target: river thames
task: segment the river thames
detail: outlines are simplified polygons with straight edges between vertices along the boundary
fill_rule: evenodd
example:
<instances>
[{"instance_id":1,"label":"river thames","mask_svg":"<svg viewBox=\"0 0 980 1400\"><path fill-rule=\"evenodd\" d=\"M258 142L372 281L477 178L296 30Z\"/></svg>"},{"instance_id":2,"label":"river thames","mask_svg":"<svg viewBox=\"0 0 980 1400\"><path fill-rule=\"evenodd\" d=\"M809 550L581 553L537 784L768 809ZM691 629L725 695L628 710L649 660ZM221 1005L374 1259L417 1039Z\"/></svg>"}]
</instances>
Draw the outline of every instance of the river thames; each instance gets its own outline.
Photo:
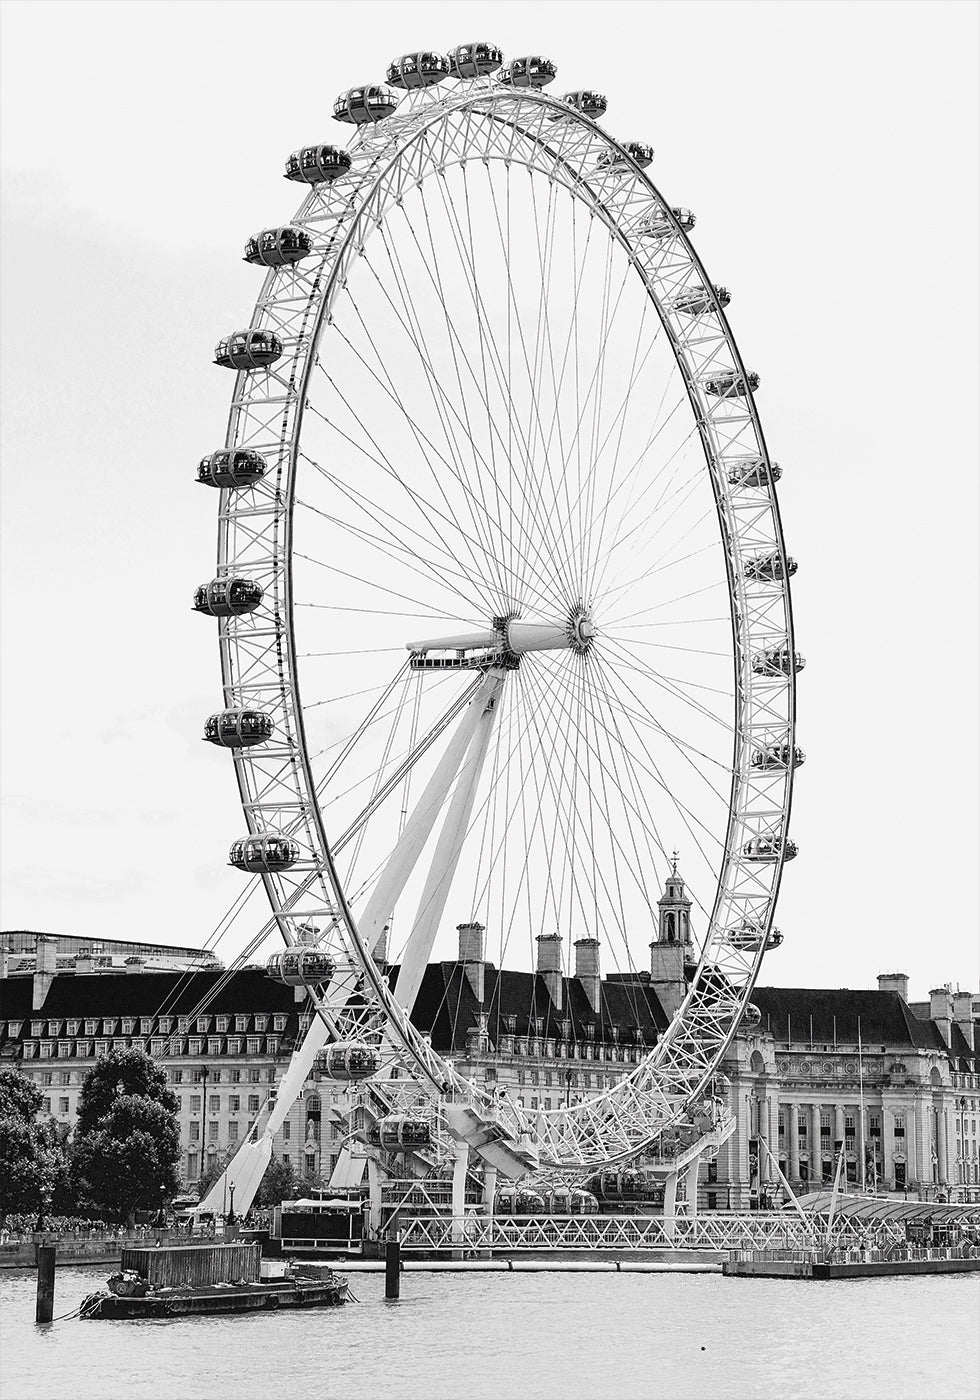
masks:
<instances>
[{"instance_id":1,"label":"river thames","mask_svg":"<svg viewBox=\"0 0 980 1400\"><path fill-rule=\"evenodd\" d=\"M980 1390L980 1279L976 1275L815 1282L727 1279L717 1275L405 1274L399 1302L385 1302L381 1274L353 1274L350 1282L360 1302L332 1310L152 1322L82 1322L74 1318L36 1329L33 1322L35 1280L32 1271L10 1271L0 1278L0 1392L5 1400L102 1400L109 1394L141 1400L236 1400L280 1394L295 1400L458 1400L617 1400L733 1398L748 1400L975 1400ZM112 1271L105 1266L58 1269L55 1315L67 1314Z\"/></svg>"}]
</instances>

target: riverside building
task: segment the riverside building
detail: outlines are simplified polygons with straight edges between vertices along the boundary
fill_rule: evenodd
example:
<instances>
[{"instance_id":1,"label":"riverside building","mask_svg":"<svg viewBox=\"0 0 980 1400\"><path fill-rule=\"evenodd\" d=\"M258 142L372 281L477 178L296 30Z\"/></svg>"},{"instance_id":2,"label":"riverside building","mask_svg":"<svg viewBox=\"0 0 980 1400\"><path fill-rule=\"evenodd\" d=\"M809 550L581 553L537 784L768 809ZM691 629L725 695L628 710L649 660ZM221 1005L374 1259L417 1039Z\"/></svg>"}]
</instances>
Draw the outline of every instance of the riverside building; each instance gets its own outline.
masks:
<instances>
[{"instance_id":1,"label":"riverside building","mask_svg":"<svg viewBox=\"0 0 980 1400\"><path fill-rule=\"evenodd\" d=\"M977 1042L980 998L938 987L924 1003L908 1002L907 977L883 973L876 991L757 987L753 995L762 1020L734 1039L724 1065L737 1115L736 1133L700 1170L699 1205L704 1210L741 1210L771 1205L781 1197L781 1174L799 1191L832 1179L841 1150L852 1187L928 1199L980 1200L980 1061ZM16 1067L37 1082L51 1116L71 1127L86 1068L110 1048L139 1048L163 1067L179 1103L184 1183L195 1187L204 1168L232 1155L267 1105L311 1019L304 992L267 977L263 969L200 968L190 957L182 970L152 971L143 963L127 965L139 975L103 975L86 961L52 971L50 949L40 948L31 975L13 975L0 982L0 1062ZM612 1086L650 1050L682 999L694 961L689 899L675 866L660 902L648 971L602 977L598 941L579 939L572 974L562 973L560 935L540 935L534 972L499 969L486 959L483 926L472 922L458 926L458 957L427 967L412 1018L462 1074L532 1110L570 1105ZM347 1134L345 1086L313 1072L274 1140L274 1152L302 1177L330 1177Z\"/></svg>"}]
</instances>

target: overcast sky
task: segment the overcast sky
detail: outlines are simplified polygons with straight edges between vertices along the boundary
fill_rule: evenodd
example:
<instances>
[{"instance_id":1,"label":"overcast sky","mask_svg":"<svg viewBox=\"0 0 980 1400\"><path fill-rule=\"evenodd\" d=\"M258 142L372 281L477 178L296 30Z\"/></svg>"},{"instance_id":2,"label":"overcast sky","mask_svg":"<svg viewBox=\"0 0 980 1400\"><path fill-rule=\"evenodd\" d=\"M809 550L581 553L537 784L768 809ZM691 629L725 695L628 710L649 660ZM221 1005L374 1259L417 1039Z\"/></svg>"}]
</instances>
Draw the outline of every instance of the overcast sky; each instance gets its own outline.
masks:
<instances>
[{"instance_id":1,"label":"overcast sky","mask_svg":"<svg viewBox=\"0 0 980 1400\"><path fill-rule=\"evenodd\" d=\"M244 829L228 757L199 741L202 718L215 708L218 677L213 627L189 612L192 588L213 573L215 495L193 485L196 460L223 440L231 377L209 363L218 336L248 322L259 279L240 259L247 235L290 217L299 198L280 176L287 152L310 141L346 139L329 112L340 89L383 77L388 60L404 51L488 38L513 55L543 52L559 65L557 92L588 85L608 94L607 130L655 145L654 179L669 199L697 211L695 242L713 276L734 292L729 317L746 361L762 375L759 403L771 451L785 469L779 492L789 548L801 565L793 586L799 644L809 663L800 680L799 740L807 752L792 817L801 855L786 871L777 919L787 941L763 968L763 983L869 986L879 970L908 970L916 996L945 981L977 987L977 6L966 3L490 3L99 3L7 0L3 7L3 926L201 944L242 886L226 863L228 842Z\"/></svg>"}]
</instances>

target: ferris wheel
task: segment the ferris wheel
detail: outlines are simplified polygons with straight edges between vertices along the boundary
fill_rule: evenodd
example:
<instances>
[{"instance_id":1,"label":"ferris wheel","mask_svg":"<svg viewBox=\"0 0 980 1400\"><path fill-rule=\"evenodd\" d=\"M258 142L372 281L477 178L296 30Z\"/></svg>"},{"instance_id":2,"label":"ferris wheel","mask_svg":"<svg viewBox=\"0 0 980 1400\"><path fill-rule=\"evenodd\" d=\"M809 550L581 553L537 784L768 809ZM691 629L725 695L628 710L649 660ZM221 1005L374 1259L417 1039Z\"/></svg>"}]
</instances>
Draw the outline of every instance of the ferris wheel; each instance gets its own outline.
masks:
<instances>
[{"instance_id":1,"label":"ferris wheel","mask_svg":"<svg viewBox=\"0 0 980 1400\"><path fill-rule=\"evenodd\" d=\"M599 125L607 100L592 90L546 95L557 70L542 56L505 61L490 43L395 60L384 84L353 88L335 101L334 117L354 127L349 145L309 145L289 156L284 174L304 192L294 219L249 238L244 257L266 272L249 325L220 340L215 362L236 372L226 442L200 462L199 481L220 491L217 572L196 592L195 609L218 620L223 707L206 721L205 738L231 752L248 829L232 844L230 862L263 882L283 945L270 970L310 992L318 1013L288 1072L272 1123L316 1062L329 1078L384 1087L405 1131L423 1135L425 1112L476 1149L498 1143L509 1170L577 1171L636 1159L713 1095L719 1061L750 1003L762 955L781 940L771 921L783 865L797 853L788 833L793 773L804 757L795 744L795 647L786 556L774 486L781 470L769 459L754 399L759 377L743 363L725 316L730 293L710 280L689 238L695 216L662 196L647 174L654 152L641 140L616 140ZM613 1084L579 1102L534 1109L467 1080L435 1051L417 1000L429 964L446 952L446 926L486 930L488 962L517 962L544 937L557 970L575 957L599 1017L599 960L628 996L642 994L658 896L681 848L695 929L682 1004L654 1044L639 1048Z\"/></svg>"}]
</instances>

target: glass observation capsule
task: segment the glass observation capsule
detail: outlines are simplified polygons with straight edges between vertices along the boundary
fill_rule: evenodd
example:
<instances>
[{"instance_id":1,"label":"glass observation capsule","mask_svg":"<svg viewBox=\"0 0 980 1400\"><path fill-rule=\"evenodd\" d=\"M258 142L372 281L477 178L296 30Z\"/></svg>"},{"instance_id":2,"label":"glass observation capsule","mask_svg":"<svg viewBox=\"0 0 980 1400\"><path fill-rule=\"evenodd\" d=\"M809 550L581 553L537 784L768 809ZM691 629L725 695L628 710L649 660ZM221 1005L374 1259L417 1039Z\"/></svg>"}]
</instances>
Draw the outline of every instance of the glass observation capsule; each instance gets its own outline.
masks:
<instances>
[{"instance_id":1,"label":"glass observation capsule","mask_svg":"<svg viewBox=\"0 0 980 1400\"><path fill-rule=\"evenodd\" d=\"M612 1203L648 1201L656 1198L662 1188L657 1178L650 1173L632 1169L620 1169L600 1172L586 1182L586 1189L598 1200Z\"/></svg>"},{"instance_id":2,"label":"glass observation capsule","mask_svg":"<svg viewBox=\"0 0 980 1400\"><path fill-rule=\"evenodd\" d=\"M261 585L253 580L237 576L216 578L209 583L200 585L195 592L192 609L206 615L221 618L243 615L254 611L262 601L263 593Z\"/></svg>"},{"instance_id":3,"label":"glass observation capsule","mask_svg":"<svg viewBox=\"0 0 980 1400\"><path fill-rule=\"evenodd\" d=\"M777 832L768 832L751 839L743 845L743 854L746 860L757 863L775 863L781 854L786 861L794 859L799 851L796 843Z\"/></svg>"},{"instance_id":4,"label":"glass observation capsule","mask_svg":"<svg viewBox=\"0 0 980 1400\"><path fill-rule=\"evenodd\" d=\"M473 79L487 76L501 67L503 60L502 50L495 45L487 43L472 43L458 46L448 55L450 75L458 79Z\"/></svg>"},{"instance_id":5,"label":"glass observation capsule","mask_svg":"<svg viewBox=\"0 0 980 1400\"><path fill-rule=\"evenodd\" d=\"M292 867L300 857L300 848L295 841L276 833L261 833L238 839L232 843L229 853L229 864L244 872L264 874L284 871Z\"/></svg>"},{"instance_id":6,"label":"glass observation capsule","mask_svg":"<svg viewBox=\"0 0 980 1400\"><path fill-rule=\"evenodd\" d=\"M215 350L214 363L222 367L238 370L249 370L266 367L275 363L283 354L283 343L279 336L269 329L250 328L234 332L220 341Z\"/></svg>"},{"instance_id":7,"label":"glass observation capsule","mask_svg":"<svg viewBox=\"0 0 980 1400\"><path fill-rule=\"evenodd\" d=\"M393 1114L379 1120L371 1132L371 1140L388 1152L410 1152L428 1147L431 1142L431 1131L429 1122L424 1118L411 1116L406 1114Z\"/></svg>"},{"instance_id":8,"label":"glass observation capsule","mask_svg":"<svg viewBox=\"0 0 980 1400\"><path fill-rule=\"evenodd\" d=\"M400 99L397 93L383 85L377 84L352 88L339 95L333 105L333 115L335 119L357 125L379 122L393 114L397 109Z\"/></svg>"},{"instance_id":9,"label":"glass observation capsule","mask_svg":"<svg viewBox=\"0 0 980 1400\"><path fill-rule=\"evenodd\" d=\"M785 743L772 743L754 750L752 756L752 766L762 771L784 771L801 767L805 761L805 752L799 747L791 746Z\"/></svg>"},{"instance_id":10,"label":"glass observation capsule","mask_svg":"<svg viewBox=\"0 0 980 1400\"><path fill-rule=\"evenodd\" d=\"M351 168L351 155L344 149L331 144L320 144L303 148L289 155L285 167L285 178L310 184L329 183L344 175Z\"/></svg>"},{"instance_id":11,"label":"glass observation capsule","mask_svg":"<svg viewBox=\"0 0 980 1400\"><path fill-rule=\"evenodd\" d=\"M266 972L268 977L294 987L323 986L331 981L336 971L336 961L327 951L307 946L291 946L273 953L267 961Z\"/></svg>"},{"instance_id":12,"label":"glass observation capsule","mask_svg":"<svg viewBox=\"0 0 980 1400\"><path fill-rule=\"evenodd\" d=\"M497 1192L495 1203L495 1213L505 1215L539 1215L545 1213L545 1201L542 1195L530 1189L517 1187L505 1187Z\"/></svg>"},{"instance_id":13,"label":"glass observation capsule","mask_svg":"<svg viewBox=\"0 0 980 1400\"><path fill-rule=\"evenodd\" d=\"M797 562L789 556L785 556L785 563L779 552L775 551L755 556L747 560L743 569L743 574L746 580L758 582L779 582L796 574L798 567Z\"/></svg>"},{"instance_id":14,"label":"glass observation capsule","mask_svg":"<svg viewBox=\"0 0 980 1400\"><path fill-rule=\"evenodd\" d=\"M272 737L275 729L274 721L271 715L252 709L227 709L207 717L204 728L204 740L221 747L232 748L246 748L265 742Z\"/></svg>"},{"instance_id":15,"label":"glass observation capsule","mask_svg":"<svg viewBox=\"0 0 980 1400\"><path fill-rule=\"evenodd\" d=\"M248 240L245 246L244 260L252 264L270 267L279 267L296 263L309 255L312 250L312 240L306 230L290 225L266 229Z\"/></svg>"},{"instance_id":16,"label":"glass observation capsule","mask_svg":"<svg viewBox=\"0 0 980 1400\"><path fill-rule=\"evenodd\" d=\"M324 1075L333 1080L349 1082L366 1079L377 1073L381 1063L380 1054L377 1048L361 1041L335 1041L322 1052L318 1062Z\"/></svg>"},{"instance_id":17,"label":"glass observation capsule","mask_svg":"<svg viewBox=\"0 0 980 1400\"><path fill-rule=\"evenodd\" d=\"M220 488L234 489L252 486L263 477L267 469L266 459L255 451L244 449L219 449L202 458L197 469L197 483Z\"/></svg>"},{"instance_id":18,"label":"glass observation capsule","mask_svg":"<svg viewBox=\"0 0 980 1400\"><path fill-rule=\"evenodd\" d=\"M666 239L675 233L677 224L685 233L691 231L696 223L696 216L688 209L680 207L670 209L676 224L669 219L665 211L658 211L647 216L638 226L638 231L642 236L654 239Z\"/></svg>"},{"instance_id":19,"label":"glass observation capsule","mask_svg":"<svg viewBox=\"0 0 980 1400\"><path fill-rule=\"evenodd\" d=\"M748 952L758 952L764 945L767 952L778 948L783 942L783 936L777 928L771 928L767 937L760 927L749 920L743 920L738 927L729 931L727 936L730 944L739 951Z\"/></svg>"},{"instance_id":20,"label":"glass observation capsule","mask_svg":"<svg viewBox=\"0 0 980 1400\"><path fill-rule=\"evenodd\" d=\"M556 65L550 60L541 56L533 55L514 59L503 68L500 75L500 83L518 88L540 89L551 83L557 75Z\"/></svg>"},{"instance_id":21,"label":"glass observation capsule","mask_svg":"<svg viewBox=\"0 0 980 1400\"><path fill-rule=\"evenodd\" d=\"M799 652L791 652L787 647L772 647L753 655L752 668L755 673L762 676L788 676L792 673L800 673L807 663Z\"/></svg>"},{"instance_id":22,"label":"glass observation capsule","mask_svg":"<svg viewBox=\"0 0 980 1400\"><path fill-rule=\"evenodd\" d=\"M596 120L605 114L608 105L606 96L591 90L580 90L564 94L561 100L586 117Z\"/></svg>"},{"instance_id":23,"label":"glass observation capsule","mask_svg":"<svg viewBox=\"0 0 980 1400\"><path fill-rule=\"evenodd\" d=\"M729 460L728 482L734 487L761 488L779 480L782 474L782 468L776 463L768 463L761 457L748 456Z\"/></svg>"},{"instance_id":24,"label":"glass observation capsule","mask_svg":"<svg viewBox=\"0 0 980 1400\"><path fill-rule=\"evenodd\" d=\"M599 156L597 163L600 168L626 169L631 163L644 169L651 164L654 158L654 150L649 144L636 141L620 142L621 150L614 149L605 151Z\"/></svg>"},{"instance_id":25,"label":"glass observation capsule","mask_svg":"<svg viewBox=\"0 0 980 1400\"><path fill-rule=\"evenodd\" d=\"M750 391L754 392L760 385L760 377L755 371L746 371L744 375L735 368L713 371L701 381L706 393L718 397L732 398L746 396Z\"/></svg>"},{"instance_id":26,"label":"glass observation capsule","mask_svg":"<svg viewBox=\"0 0 980 1400\"><path fill-rule=\"evenodd\" d=\"M714 299L706 288L689 288L674 298L672 306L675 311L682 314L695 316L705 314L715 309L715 299L723 309L731 303L731 294L725 286L713 285Z\"/></svg>"},{"instance_id":27,"label":"glass observation capsule","mask_svg":"<svg viewBox=\"0 0 980 1400\"><path fill-rule=\"evenodd\" d=\"M390 85L408 90L427 87L441 82L450 75L450 61L445 55L433 52L425 51L405 55L392 61L387 70L386 81Z\"/></svg>"}]
</instances>

